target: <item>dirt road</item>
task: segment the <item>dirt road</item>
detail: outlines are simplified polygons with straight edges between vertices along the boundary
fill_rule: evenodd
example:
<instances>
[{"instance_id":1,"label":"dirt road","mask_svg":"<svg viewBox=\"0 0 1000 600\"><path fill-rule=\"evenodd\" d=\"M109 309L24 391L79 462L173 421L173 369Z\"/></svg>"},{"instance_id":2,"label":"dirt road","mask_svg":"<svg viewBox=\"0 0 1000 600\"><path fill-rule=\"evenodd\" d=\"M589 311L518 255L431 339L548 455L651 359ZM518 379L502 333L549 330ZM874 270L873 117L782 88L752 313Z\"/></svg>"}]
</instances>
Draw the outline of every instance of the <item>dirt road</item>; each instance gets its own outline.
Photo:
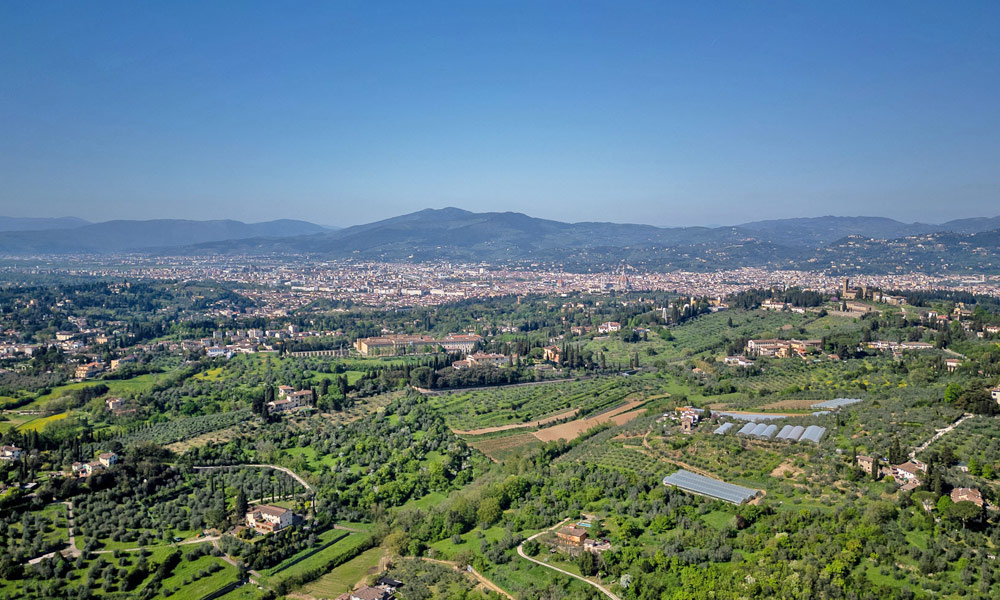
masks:
<instances>
[{"instance_id":1,"label":"dirt road","mask_svg":"<svg viewBox=\"0 0 1000 600\"><path fill-rule=\"evenodd\" d=\"M562 569L558 568L526 555L523 549L524 541L517 548L518 554L523 558L544 567L558 572L581 581L596 588L607 596L612 600L620 600L620 598L601 585L585 578ZM526 541L535 539L543 534L556 529L566 523L570 519L565 519L557 524L530 537Z\"/></svg>"}]
</instances>

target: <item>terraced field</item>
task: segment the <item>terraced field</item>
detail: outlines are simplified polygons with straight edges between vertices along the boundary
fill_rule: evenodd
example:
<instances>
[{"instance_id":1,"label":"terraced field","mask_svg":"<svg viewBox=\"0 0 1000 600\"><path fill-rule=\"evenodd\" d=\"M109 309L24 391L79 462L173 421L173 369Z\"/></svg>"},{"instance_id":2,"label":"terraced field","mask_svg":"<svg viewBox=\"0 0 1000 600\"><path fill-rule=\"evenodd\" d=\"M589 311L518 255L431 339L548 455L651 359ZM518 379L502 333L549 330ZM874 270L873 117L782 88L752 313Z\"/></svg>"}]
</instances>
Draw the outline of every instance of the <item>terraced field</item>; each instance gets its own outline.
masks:
<instances>
[{"instance_id":1,"label":"terraced field","mask_svg":"<svg viewBox=\"0 0 1000 600\"><path fill-rule=\"evenodd\" d=\"M594 413L622 403L626 397L648 387L646 380L639 378L602 377L577 382L563 382L533 386L477 390L431 397L428 402L445 417L449 426L454 430L469 432L480 429L518 424L533 425L536 421L577 408L581 414Z\"/></svg>"}]
</instances>

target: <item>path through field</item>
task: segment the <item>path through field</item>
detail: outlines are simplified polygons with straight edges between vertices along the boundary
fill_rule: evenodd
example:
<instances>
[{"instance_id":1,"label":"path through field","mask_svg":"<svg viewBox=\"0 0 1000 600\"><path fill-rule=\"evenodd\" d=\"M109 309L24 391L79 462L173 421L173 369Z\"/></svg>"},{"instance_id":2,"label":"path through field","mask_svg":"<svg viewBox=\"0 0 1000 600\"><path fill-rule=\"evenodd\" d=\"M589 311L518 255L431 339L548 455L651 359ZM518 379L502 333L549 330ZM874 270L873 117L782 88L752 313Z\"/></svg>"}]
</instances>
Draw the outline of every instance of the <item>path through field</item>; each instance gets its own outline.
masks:
<instances>
[{"instance_id":1,"label":"path through field","mask_svg":"<svg viewBox=\"0 0 1000 600\"><path fill-rule=\"evenodd\" d=\"M974 415L970 413L965 413L952 424L944 428L936 430L935 435L909 453L909 458L911 459L915 458L916 454L926 449L930 444L939 439L966 420L973 417Z\"/></svg>"},{"instance_id":2,"label":"path through field","mask_svg":"<svg viewBox=\"0 0 1000 600\"><path fill-rule=\"evenodd\" d=\"M423 557L419 557L418 559L450 566L457 570L471 575L481 583L485 587L511 600L515 600L515 598L491 581L477 571L470 565L465 569L461 569L457 563L438 559L434 559Z\"/></svg>"}]
</instances>

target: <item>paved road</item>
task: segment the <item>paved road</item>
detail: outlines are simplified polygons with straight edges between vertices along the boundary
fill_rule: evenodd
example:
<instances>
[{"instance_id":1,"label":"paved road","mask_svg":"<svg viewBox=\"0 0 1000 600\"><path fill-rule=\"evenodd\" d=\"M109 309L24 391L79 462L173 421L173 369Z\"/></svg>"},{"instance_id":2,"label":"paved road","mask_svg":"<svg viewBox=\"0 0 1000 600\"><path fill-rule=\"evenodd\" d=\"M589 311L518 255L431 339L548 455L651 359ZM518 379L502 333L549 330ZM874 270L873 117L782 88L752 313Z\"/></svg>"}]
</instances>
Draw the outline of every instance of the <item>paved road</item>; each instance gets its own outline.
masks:
<instances>
[{"instance_id":1,"label":"paved road","mask_svg":"<svg viewBox=\"0 0 1000 600\"><path fill-rule=\"evenodd\" d=\"M314 490L304 479L289 469L281 466L268 464L239 464L237 465L199 466L192 467L196 470L212 470L234 468L242 468L249 467L274 469L286 473L302 485L308 491L313 492Z\"/></svg>"},{"instance_id":2,"label":"paved road","mask_svg":"<svg viewBox=\"0 0 1000 600\"><path fill-rule=\"evenodd\" d=\"M974 415L970 413L965 413L952 424L944 428L936 430L935 435L918 447L909 453L909 458L911 459L915 458L916 454L926 449L930 444L939 439L966 420L973 417Z\"/></svg>"},{"instance_id":3,"label":"paved road","mask_svg":"<svg viewBox=\"0 0 1000 600\"><path fill-rule=\"evenodd\" d=\"M539 565L556 571L584 582L598 589L612 600L620 600L620 598L601 585L591 581L585 578L562 569L553 566L531 557L525 554L523 549L524 541L517 547L517 552L521 557ZM565 519L557 524L530 537L525 541L532 540L547 532L554 530L566 523L570 519Z\"/></svg>"}]
</instances>

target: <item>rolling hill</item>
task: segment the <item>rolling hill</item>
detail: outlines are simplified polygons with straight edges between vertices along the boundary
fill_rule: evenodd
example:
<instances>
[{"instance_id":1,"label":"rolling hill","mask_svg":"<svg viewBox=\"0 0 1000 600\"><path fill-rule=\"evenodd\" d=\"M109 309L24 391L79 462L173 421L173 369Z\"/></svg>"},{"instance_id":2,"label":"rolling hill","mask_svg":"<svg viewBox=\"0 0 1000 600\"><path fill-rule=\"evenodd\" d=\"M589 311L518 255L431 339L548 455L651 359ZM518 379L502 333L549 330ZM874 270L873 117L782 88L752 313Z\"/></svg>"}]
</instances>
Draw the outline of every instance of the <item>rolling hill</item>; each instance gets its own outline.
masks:
<instances>
[{"instance_id":1,"label":"rolling hill","mask_svg":"<svg viewBox=\"0 0 1000 600\"><path fill-rule=\"evenodd\" d=\"M294 236L327 230L323 227L303 221L283 220L249 224L233 220L219 220L203 221L167 219L141 221L118 220L82 225L70 228L10 231L0 233L0 254L18 255L43 254L107 253L169 248L222 240L236 240L244 238Z\"/></svg>"}]
</instances>

